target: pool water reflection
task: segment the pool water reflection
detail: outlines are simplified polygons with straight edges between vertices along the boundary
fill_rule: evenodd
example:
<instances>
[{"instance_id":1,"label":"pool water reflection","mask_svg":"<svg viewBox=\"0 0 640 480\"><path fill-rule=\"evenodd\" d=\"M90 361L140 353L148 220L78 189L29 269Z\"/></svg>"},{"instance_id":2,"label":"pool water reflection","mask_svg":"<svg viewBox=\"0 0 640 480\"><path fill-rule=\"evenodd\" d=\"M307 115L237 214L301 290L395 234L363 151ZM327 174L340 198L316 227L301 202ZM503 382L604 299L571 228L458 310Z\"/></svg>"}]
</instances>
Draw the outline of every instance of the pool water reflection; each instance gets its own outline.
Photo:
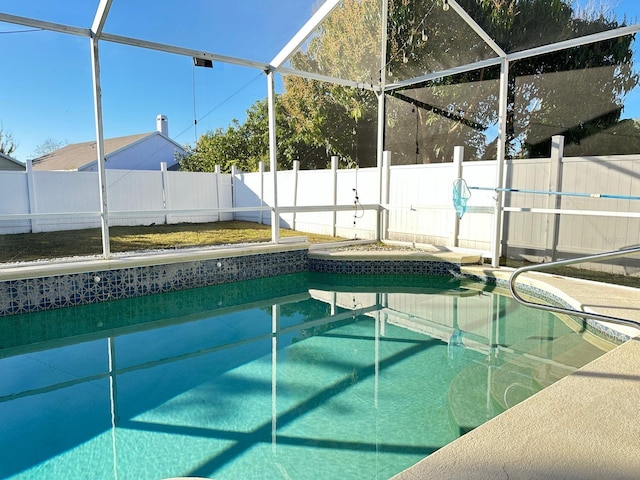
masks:
<instances>
[{"instance_id":1,"label":"pool water reflection","mask_svg":"<svg viewBox=\"0 0 640 480\"><path fill-rule=\"evenodd\" d=\"M580 330L580 323L521 307L507 297L486 291L488 287L443 277L385 276L350 276L304 273L68 309L2 318L0 335L0 450L0 477L33 478L155 479L182 476L226 478L388 478L614 346Z\"/></svg>"}]
</instances>

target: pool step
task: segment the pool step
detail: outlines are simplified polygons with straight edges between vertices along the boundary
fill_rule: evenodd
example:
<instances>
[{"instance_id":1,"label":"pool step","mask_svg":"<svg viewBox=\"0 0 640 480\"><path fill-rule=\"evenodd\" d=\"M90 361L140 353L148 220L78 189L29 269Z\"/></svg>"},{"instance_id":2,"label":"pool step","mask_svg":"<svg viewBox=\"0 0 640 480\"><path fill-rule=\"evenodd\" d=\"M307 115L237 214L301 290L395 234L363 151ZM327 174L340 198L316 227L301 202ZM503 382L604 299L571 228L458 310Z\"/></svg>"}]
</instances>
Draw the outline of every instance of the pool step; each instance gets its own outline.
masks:
<instances>
[{"instance_id":1,"label":"pool step","mask_svg":"<svg viewBox=\"0 0 640 480\"><path fill-rule=\"evenodd\" d=\"M494 399L502 408L506 409L516 404L573 372L602 355L606 351L574 334L567 334L550 341L541 342L535 338L530 338L512 346L513 350L518 353L508 354L505 358L506 362L494 370L491 392Z\"/></svg>"},{"instance_id":2,"label":"pool step","mask_svg":"<svg viewBox=\"0 0 640 480\"><path fill-rule=\"evenodd\" d=\"M474 363L461 371L453 380L449 388L448 399L451 418L459 427L461 435L484 423L503 411L490 397L488 386L489 377L488 372L488 366L480 363Z\"/></svg>"},{"instance_id":3,"label":"pool step","mask_svg":"<svg viewBox=\"0 0 640 480\"><path fill-rule=\"evenodd\" d=\"M602 355L606 350L584 340L574 334L567 334L550 341L541 342L539 338L531 337L511 346L512 352L501 352L500 358L503 363L498 365L475 363L462 370L452 382L449 391L450 414L463 433L469 431L555 382Z\"/></svg>"}]
</instances>

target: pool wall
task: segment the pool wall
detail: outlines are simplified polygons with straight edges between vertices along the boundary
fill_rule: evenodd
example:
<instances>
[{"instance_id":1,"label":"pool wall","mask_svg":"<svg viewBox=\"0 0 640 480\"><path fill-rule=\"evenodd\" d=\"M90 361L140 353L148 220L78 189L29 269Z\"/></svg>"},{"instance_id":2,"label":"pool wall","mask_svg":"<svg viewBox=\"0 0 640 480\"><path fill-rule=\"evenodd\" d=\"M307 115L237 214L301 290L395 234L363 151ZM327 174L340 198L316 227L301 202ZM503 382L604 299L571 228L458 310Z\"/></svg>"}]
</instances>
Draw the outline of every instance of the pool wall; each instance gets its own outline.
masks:
<instances>
[{"instance_id":1,"label":"pool wall","mask_svg":"<svg viewBox=\"0 0 640 480\"><path fill-rule=\"evenodd\" d=\"M202 252L191 255L187 252L174 254L102 261L73 262L65 264L52 264L3 270L0 276L0 316L4 316L94 303L219 284L299 272L308 270L308 249L289 246L285 249L252 247L252 249L222 250L209 252L209 258L197 258L205 256Z\"/></svg>"},{"instance_id":2,"label":"pool wall","mask_svg":"<svg viewBox=\"0 0 640 480\"><path fill-rule=\"evenodd\" d=\"M0 316L4 316L101 302L180 290L306 271L355 274L390 274L459 275L462 260L441 259L432 256L404 257L389 255L385 257L337 258L319 253L309 254L309 245L270 245L200 251L185 251L116 259L53 263L0 269Z\"/></svg>"},{"instance_id":3,"label":"pool wall","mask_svg":"<svg viewBox=\"0 0 640 480\"><path fill-rule=\"evenodd\" d=\"M462 277L507 290L509 272L484 274L478 256L442 252L438 254L407 252L368 252L309 250L309 243L241 247L224 249L184 251L113 259L54 263L0 269L0 317L142 296L306 271L343 274L374 275L386 274L431 275ZM543 283L526 281L517 285L520 292L564 308L577 308L568 296ZM629 336L597 321L587 320L586 327L614 341L627 341Z\"/></svg>"}]
</instances>

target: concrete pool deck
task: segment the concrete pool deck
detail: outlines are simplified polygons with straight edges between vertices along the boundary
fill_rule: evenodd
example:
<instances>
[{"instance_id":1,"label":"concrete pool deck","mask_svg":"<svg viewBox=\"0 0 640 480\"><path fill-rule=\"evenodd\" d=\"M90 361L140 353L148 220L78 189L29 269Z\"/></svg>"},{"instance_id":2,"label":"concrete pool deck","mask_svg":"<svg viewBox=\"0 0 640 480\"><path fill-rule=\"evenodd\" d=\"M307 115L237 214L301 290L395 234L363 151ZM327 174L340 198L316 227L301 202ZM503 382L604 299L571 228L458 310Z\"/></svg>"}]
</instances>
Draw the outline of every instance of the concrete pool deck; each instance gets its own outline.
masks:
<instances>
[{"instance_id":1,"label":"concrete pool deck","mask_svg":"<svg viewBox=\"0 0 640 480\"><path fill-rule=\"evenodd\" d=\"M393 478L397 480L492 479L640 479L640 336L623 344L458 439ZM588 311L640 321L640 290L550 275L527 274L520 277L520 281L533 279L545 283L552 290L560 290L573 299L576 307ZM507 278L512 271L508 269L492 269L476 266L464 268L464 272L472 275ZM628 327L619 327L633 335Z\"/></svg>"}]
</instances>

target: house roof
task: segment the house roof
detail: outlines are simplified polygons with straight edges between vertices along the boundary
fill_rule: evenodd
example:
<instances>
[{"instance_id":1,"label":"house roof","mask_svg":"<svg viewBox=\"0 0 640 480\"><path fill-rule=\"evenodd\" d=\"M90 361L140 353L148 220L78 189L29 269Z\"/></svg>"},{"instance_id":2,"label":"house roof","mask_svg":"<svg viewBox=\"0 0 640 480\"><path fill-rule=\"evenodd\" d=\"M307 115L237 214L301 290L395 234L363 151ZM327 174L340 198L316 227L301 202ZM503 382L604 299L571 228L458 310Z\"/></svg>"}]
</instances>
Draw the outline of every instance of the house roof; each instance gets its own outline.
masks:
<instances>
[{"instance_id":1,"label":"house roof","mask_svg":"<svg viewBox=\"0 0 640 480\"><path fill-rule=\"evenodd\" d=\"M97 161L97 152L96 141L94 141L72 144L66 146L53 152L33 160L33 166L34 170L78 170L87 165ZM108 156L147 137L160 133L156 131L114 138L104 140L105 156ZM171 139L166 139L174 143Z\"/></svg>"}]
</instances>

